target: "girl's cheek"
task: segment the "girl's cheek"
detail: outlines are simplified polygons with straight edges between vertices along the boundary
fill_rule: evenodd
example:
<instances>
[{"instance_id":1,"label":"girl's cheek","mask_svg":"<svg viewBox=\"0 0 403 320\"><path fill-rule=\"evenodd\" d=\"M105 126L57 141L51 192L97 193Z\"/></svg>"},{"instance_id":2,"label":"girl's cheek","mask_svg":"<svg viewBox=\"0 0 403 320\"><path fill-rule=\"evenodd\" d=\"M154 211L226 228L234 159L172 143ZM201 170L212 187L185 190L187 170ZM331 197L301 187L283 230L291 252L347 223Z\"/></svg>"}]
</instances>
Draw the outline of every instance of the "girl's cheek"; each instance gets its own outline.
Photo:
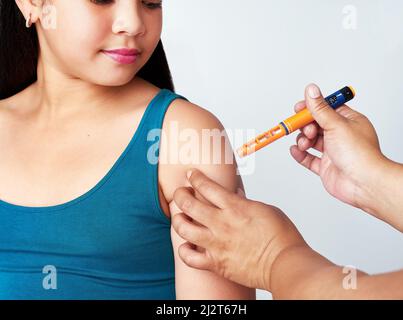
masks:
<instances>
[{"instance_id":1,"label":"girl's cheek","mask_svg":"<svg viewBox=\"0 0 403 320\"><path fill-rule=\"evenodd\" d=\"M104 31L108 17L103 15L94 15L94 13L89 10L88 5L82 1L62 0L58 2L55 2L57 13L57 28L55 31L55 35L58 39L59 45L63 47L67 47L77 51L79 50L83 53L95 45L99 46L106 34Z\"/></svg>"},{"instance_id":2,"label":"girl's cheek","mask_svg":"<svg viewBox=\"0 0 403 320\"><path fill-rule=\"evenodd\" d=\"M90 57L100 50L101 50L105 40L108 34L106 30L103 30L102 23L99 24L95 21L84 21L79 19L75 19L64 25L61 25L58 33L59 44L64 52L78 55L82 57Z\"/></svg>"}]
</instances>

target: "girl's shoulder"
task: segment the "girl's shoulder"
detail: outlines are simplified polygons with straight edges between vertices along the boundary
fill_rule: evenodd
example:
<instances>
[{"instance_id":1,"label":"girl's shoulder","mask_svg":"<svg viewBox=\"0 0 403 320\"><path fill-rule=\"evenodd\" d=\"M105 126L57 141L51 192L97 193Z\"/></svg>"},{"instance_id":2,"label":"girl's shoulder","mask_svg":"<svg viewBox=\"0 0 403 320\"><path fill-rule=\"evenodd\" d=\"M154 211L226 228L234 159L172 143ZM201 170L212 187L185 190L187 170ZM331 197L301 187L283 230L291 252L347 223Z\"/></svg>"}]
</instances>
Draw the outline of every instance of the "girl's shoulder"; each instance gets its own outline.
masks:
<instances>
[{"instance_id":1,"label":"girl's shoulder","mask_svg":"<svg viewBox=\"0 0 403 320\"><path fill-rule=\"evenodd\" d=\"M17 95L13 95L15 96L7 97L9 98L0 99L0 113L4 113L8 110L10 110L16 105Z\"/></svg>"},{"instance_id":2,"label":"girl's shoulder","mask_svg":"<svg viewBox=\"0 0 403 320\"><path fill-rule=\"evenodd\" d=\"M35 84L31 84L31 85L15 94L9 97L0 100L0 116L11 116L20 115L29 110L31 105L34 100L35 102L35 96L32 89Z\"/></svg>"},{"instance_id":3,"label":"girl's shoulder","mask_svg":"<svg viewBox=\"0 0 403 320\"><path fill-rule=\"evenodd\" d=\"M13 96L4 99L0 99L0 124L5 124L5 122L4 121L15 115L17 110L17 106L21 104L21 98L20 100L18 96Z\"/></svg>"},{"instance_id":4,"label":"girl's shoulder","mask_svg":"<svg viewBox=\"0 0 403 320\"><path fill-rule=\"evenodd\" d=\"M159 181L164 198L166 203L171 203L174 194L178 187L189 186L186 177L186 173L189 169L196 168L202 171L216 181L232 190L239 184L236 163L233 159L233 152L230 141L222 124L218 118L204 107L192 102L181 99L175 99L167 110L164 121L162 133L166 138L161 139L159 169ZM188 98L180 92L177 93Z\"/></svg>"},{"instance_id":5,"label":"girl's shoulder","mask_svg":"<svg viewBox=\"0 0 403 320\"><path fill-rule=\"evenodd\" d=\"M175 99L171 105L168 109L166 114L164 123L167 124L174 121L178 123L179 127L183 129L192 128L197 130L208 129L222 129L222 124L215 115L204 107L190 101L182 99Z\"/></svg>"},{"instance_id":6,"label":"girl's shoulder","mask_svg":"<svg viewBox=\"0 0 403 320\"><path fill-rule=\"evenodd\" d=\"M185 96L188 100L182 99L177 99L173 100L165 115L164 122L164 126L172 122L177 122L180 128L192 128L196 129L213 128L222 128L222 125L215 115L202 106L192 102L188 97L180 92L175 92L179 95ZM137 84L142 90L144 99L149 101L152 97L156 95L160 89L148 82L140 78Z\"/></svg>"}]
</instances>

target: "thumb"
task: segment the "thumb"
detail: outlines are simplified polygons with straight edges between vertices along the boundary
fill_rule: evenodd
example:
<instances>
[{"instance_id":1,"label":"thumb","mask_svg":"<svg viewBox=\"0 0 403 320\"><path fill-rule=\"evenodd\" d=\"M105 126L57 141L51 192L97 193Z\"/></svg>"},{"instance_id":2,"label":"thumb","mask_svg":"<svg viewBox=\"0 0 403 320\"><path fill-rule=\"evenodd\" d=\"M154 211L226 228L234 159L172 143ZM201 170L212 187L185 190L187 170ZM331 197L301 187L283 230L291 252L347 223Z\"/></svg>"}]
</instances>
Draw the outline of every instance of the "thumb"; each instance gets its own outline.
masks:
<instances>
[{"instance_id":1,"label":"thumb","mask_svg":"<svg viewBox=\"0 0 403 320\"><path fill-rule=\"evenodd\" d=\"M332 108L330 106L324 98L318 86L314 84L311 84L306 87L305 94L305 99L306 105L315 120L319 125L322 129L327 130L333 129L336 125L342 121L342 117Z\"/></svg>"}]
</instances>

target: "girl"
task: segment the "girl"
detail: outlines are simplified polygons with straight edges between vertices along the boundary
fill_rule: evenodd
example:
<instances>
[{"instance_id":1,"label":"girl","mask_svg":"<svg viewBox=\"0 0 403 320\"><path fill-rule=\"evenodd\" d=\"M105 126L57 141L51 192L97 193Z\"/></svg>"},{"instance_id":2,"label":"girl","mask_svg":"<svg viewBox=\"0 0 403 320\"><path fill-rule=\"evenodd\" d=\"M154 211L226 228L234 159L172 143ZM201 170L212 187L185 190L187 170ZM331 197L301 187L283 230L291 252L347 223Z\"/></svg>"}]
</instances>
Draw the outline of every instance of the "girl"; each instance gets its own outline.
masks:
<instances>
[{"instance_id":1,"label":"girl","mask_svg":"<svg viewBox=\"0 0 403 320\"><path fill-rule=\"evenodd\" d=\"M178 248L184 241L170 228L170 206L176 189L186 185L186 170L195 166L232 191L242 186L234 163L204 163L195 158L185 164L180 161L153 161L153 155L168 159L167 155L180 155L184 142L176 143L171 136L173 129L180 134L189 129L201 134L203 129L223 129L219 121L210 113L175 93L160 37L162 26L162 5L160 0L15 0L0 0L0 151L0 298L9 299L254 299L254 291L225 280L211 273L189 268L178 257ZM163 129L162 139L151 134L156 129Z\"/></svg>"}]
</instances>

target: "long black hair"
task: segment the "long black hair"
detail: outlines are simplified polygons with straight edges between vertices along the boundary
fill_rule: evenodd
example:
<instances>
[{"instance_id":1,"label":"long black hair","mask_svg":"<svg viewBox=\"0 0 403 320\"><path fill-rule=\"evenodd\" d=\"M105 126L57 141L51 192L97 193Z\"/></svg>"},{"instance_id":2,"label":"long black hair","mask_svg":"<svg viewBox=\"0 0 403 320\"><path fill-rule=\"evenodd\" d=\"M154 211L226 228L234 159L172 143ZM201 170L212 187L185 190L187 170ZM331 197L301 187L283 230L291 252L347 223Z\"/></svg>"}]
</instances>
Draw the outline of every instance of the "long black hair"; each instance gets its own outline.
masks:
<instances>
[{"instance_id":1,"label":"long black hair","mask_svg":"<svg viewBox=\"0 0 403 320\"><path fill-rule=\"evenodd\" d=\"M0 99L5 99L21 91L33 83L37 80L37 69L39 53L39 44L37 32L35 27L25 28L25 19L14 0L0 0ZM165 88L174 91L174 86L171 74L163 46L161 39L149 60L136 75L160 88Z\"/></svg>"}]
</instances>

